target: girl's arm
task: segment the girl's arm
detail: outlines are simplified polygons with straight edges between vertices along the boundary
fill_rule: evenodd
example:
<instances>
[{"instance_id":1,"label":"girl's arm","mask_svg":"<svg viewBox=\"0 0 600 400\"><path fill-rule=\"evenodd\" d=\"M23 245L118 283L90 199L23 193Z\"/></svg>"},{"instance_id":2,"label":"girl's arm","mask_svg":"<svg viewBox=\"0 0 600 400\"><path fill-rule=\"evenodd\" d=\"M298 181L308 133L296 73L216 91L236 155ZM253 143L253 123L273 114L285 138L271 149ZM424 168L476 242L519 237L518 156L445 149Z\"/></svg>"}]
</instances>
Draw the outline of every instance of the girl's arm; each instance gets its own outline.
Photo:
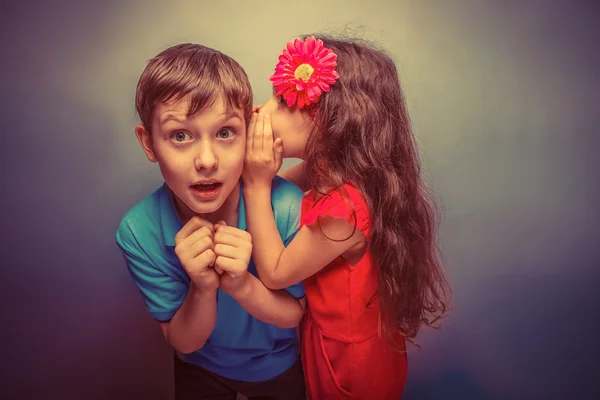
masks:
<instances>
[{"instance_id":1,"label":"girl's arm","mask_svg":"<svg viewBox=\"0 0 600 400\"><path fill-rule=\"evenodd\" d=\"M314 224L302 227L296 236L286 248L279 235L270 204L270 196L271 190L269 185L264 186L244 186L244 198L246 202L246 211L247 227L253 238L253 257L260 279L268 288L275 289L283 288L299 282L316 273L336 258L358 243L366 239L363 234L345 219L328 217L321 218Z\"/></svg>"},{"instance_id":2,"label":"girl's arm","mask_svg":"<svg viewBox=\"0 0 600 400\"><path fill-rule=\"evenodd\" d=\"M269 115L253 113L247 133L246 155L243 176L244 183L243 190L246 207L246 216L247 228L253 238L253 257L260 279L268 288L279 289L297 283L314 274L360 241L367 240L361 232L344 219L326 217L318 219L316 224L302 227L290 244L286 248L279 234L271 207L271 188L272 180L282 163L283 144L281 138L274 141Z\"/></svg>"},{"instance_id":3,"label":"girl's arm","mask_svg":"<svg viewBox=\"0 0 600 400\"><path fill-rule=\"evenodd\" d=\"M263 322L282 328L293 328L297 327L303 315L306 304L306 297L296 299L290 294L283 290L271 290L264 285L260 280L250 273L247 273L245 282L233 291L225 291L230 295L251 315L255 318Z\"/></svg>"},{"instance_id":4,"label":"girl's arm","mask_svg":"<svg viewBox=\"0 0 600 400\"><path fill-rule=\"evenodd\" d=\"M305 173L305 161L302 161L301 163L294 165L283 171L278 174L281 177L293 183L297 186L304 192L306 192L310 189L309 182Z\"/></svg>"},{"instance_id":5,"label":"girl's arm","mask_svg":"<svg viewBox=\"0 0 600 400\"><path fill-rule=\"evenodd\" d=\"M289 293L282 290L273 291L265 287L263 283L248 271L248 266L251 259L252 249L252 238L249 233L236 227L230 227L223 221L219 221L215 226L215 232L213 238L214 245L213 250L216 256L214 268L220 274L219 281L220 288L235 299L246 311L259 320L283 328L293 328L298 325L304 313L305 299L298 300Z\"/></svg>"}]
</instances>

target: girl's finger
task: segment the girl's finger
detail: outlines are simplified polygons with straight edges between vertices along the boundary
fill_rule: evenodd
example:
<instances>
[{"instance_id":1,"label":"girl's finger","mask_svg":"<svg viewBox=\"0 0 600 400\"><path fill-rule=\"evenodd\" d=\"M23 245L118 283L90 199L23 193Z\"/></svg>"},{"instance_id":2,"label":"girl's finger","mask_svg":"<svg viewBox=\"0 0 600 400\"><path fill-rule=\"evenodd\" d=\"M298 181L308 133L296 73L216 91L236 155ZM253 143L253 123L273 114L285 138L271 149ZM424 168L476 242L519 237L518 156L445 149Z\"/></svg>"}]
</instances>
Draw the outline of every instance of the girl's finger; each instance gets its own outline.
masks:
<instances>
[{"instance_id":1,"label":"girl's finger","mask_svg":"<svg viewBox=\"0 0 600 400\"><path fill-rule=\"evenodd\" d=\"M264 119L263 128L263 152L268 152L271 156L273 153L273 137L271 123L270 119L270 115L264 114L263 121Z\"/></svg>"},{"instance_id":2,"label":"girl's finger","mask_svg":"<svg viewBox=\"0 0 600 400\"><path fill-rule=\"evenodd\" d=\"M258 113L255 125L254 132L253 149L256 153L254 154L260 154L262 151L263 144L264 122L263 114Z\"/></svg>"},{"instance_id":3,"label":"girl's finger","mask_svg":"<svg viewBox=\"0 0 600 400\"><path fill-rule=\"evenodd\" d=\"M252 113L250 122L248 127L246 145L246 155L249 156L252 154L254 138L254 130L255 132L257 114L256 113Z\"/></svg>"},{"instance_id":4,"label":"girl's finger","mask_svg":"<svg viewBox=\"0 0 600 400\"><path fill-rule=\"evenodd\" d=\"M273 147L275 163L278 169L280 168L282 163L283 145L283 141L281 138L277 138L273 143Z\"/></svg>"}]
</instances>

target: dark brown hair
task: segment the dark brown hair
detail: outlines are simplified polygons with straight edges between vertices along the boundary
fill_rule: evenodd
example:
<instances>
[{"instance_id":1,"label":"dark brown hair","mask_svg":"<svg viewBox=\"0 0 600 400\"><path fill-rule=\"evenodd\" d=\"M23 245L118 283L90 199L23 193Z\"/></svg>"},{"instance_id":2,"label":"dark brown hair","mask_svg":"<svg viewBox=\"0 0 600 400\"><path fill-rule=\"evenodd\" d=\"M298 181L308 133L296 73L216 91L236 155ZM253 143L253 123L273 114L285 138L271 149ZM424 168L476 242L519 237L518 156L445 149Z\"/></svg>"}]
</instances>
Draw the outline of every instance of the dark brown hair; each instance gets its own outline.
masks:
<instances>
[{"instance_id":1,"label":"dark brown hair","mask_svg":"<svg viewBox=\"0 0 600 400\"><path fill-rule=\"evenodd\" d=\"M381 305L380 327L384 336L394 344L399 333L412 342L422 325L433 326L448 310L447 302L450 290L443 268L437 244L437 209L421 177L419 157L397 71L394 61L383 51L363 40L334 38L322 35L313 35L337 54L337 70L339 79L317 104L315 127L308 140L306 151L307 174L315 188L326 187L341 188L344 183L353 182L366 199L372 219L369 245L377 267Z\"/></svg>"},{"instance_id":2,"label":"dark brown hair","mask_svg":"<svg viewBox=\"0 0 600 400\"><path fill-rule=\"evenodd\" d=\"M240 108L243 112L247 125L251 117L253 97L252 90L248 78L242 67L230 57L216 50L197 44L188 44L173 46L163 51L149 61L138 82L136 93L136 108L142 122L148 131L151 131L153 114L157 104L172 101L177 101L189 95L191 100L188 116L192 115L201 109L212 104L219 94L223 93L228 108Z\"/></svg>"}]
</instances>

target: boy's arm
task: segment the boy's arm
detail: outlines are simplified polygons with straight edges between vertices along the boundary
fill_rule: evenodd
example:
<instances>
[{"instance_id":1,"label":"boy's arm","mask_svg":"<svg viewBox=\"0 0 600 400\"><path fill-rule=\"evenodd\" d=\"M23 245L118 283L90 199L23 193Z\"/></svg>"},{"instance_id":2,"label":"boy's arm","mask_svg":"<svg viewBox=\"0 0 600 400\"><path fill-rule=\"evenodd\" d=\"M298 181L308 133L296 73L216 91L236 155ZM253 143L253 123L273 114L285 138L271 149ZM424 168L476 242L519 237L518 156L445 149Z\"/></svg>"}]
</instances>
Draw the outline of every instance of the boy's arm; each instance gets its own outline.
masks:
<instances>
[{"instance_id":1,"label":"boy's arm","mask_svg":"<svg viewBox=\"0 0 600 400\"><path fill-rule=\"evenodd\" d=\"M162 331L168 343L183 354L194 352L202 348L211 334L215 326L217 313L216 290L212 291L204 292L191 283L185 301L170 321L160 323Z\"/></svg>"},{"instance_id":2,"label":"boy's arm","mask_svg":"<svg viewBox=\"0 0 600 400\"><path fill-rule=\"evenodd\" d=\"M120 226L116 236L116 241L123 254L130 273L136 285L143 296L146 306L152 317L160 323L161 329L168 343L181 353L190 353L201 349L212 332L216 321L216 290L201 290L192 281L189 285L168 275L155 265L136 239L128 223L123 222Z\"/></svg>"},{"instance_id":3,"label":"boy's arm","mask_svg":"<svg viewBox=\"0 0 600 400\"><path fill-rule=\"evenodd\" d=\"M298 164L294 165L279 173L278 176L279 176L293 183L300 188L303 192L307 192L310 188L309 182L305 172L305 161L303 161Z\"/></svg>"},{"instance_id":4,"label":"boy's arm","mask_svg":"<svg viewBox=\"0 0 600 400\"><path fill-rule=\"evenodd\" d=\"M258 278L247 272L244 283L232 291L227 291L247 312L255 318L263 322L282 328L295 328L299 323L303 315L306 304L306 298L304 297L297 299L284 290L272 290L267 288Z\"/></svg>"}]
</instances>

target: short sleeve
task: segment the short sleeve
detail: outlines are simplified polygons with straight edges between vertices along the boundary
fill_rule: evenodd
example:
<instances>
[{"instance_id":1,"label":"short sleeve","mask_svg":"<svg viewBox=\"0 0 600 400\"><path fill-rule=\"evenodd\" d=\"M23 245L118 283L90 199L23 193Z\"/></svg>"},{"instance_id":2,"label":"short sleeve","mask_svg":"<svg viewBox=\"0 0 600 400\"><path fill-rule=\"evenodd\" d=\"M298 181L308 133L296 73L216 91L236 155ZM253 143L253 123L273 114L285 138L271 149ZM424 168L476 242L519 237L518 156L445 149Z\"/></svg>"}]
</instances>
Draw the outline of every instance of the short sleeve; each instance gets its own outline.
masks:
<instances>
[{"instance_id":1,"label":"short sleeve","mask_svg":"<svg viewBox=\"0 0 600 400\"><path fill-rule=\"evenodd\" d=\"M345 184L342 189L333 190L314 202L311 206L306 208L303 220L303 225L311 225L320 217L330 216L329 217L346 219L351 225L355 225L368 238L370 230L370 217L368 207L365 200L358 190L349 184Z\"/></svg>"},{"instance_id":2,"label":"short sleeve","mask_svg":"<svg viewBox=\"0 0 600 400\"><path fill-rule=\"evenodd\" d=\"M128 224L123 222L118 229L116 236L116 241L124 256L130 274L143 297L148 311L154 319L160 322L166 322L172 319L178 309L182 306L188 291L188 284L170 276L156 266L139 244Z\"/></svg>"}]
</instances>

